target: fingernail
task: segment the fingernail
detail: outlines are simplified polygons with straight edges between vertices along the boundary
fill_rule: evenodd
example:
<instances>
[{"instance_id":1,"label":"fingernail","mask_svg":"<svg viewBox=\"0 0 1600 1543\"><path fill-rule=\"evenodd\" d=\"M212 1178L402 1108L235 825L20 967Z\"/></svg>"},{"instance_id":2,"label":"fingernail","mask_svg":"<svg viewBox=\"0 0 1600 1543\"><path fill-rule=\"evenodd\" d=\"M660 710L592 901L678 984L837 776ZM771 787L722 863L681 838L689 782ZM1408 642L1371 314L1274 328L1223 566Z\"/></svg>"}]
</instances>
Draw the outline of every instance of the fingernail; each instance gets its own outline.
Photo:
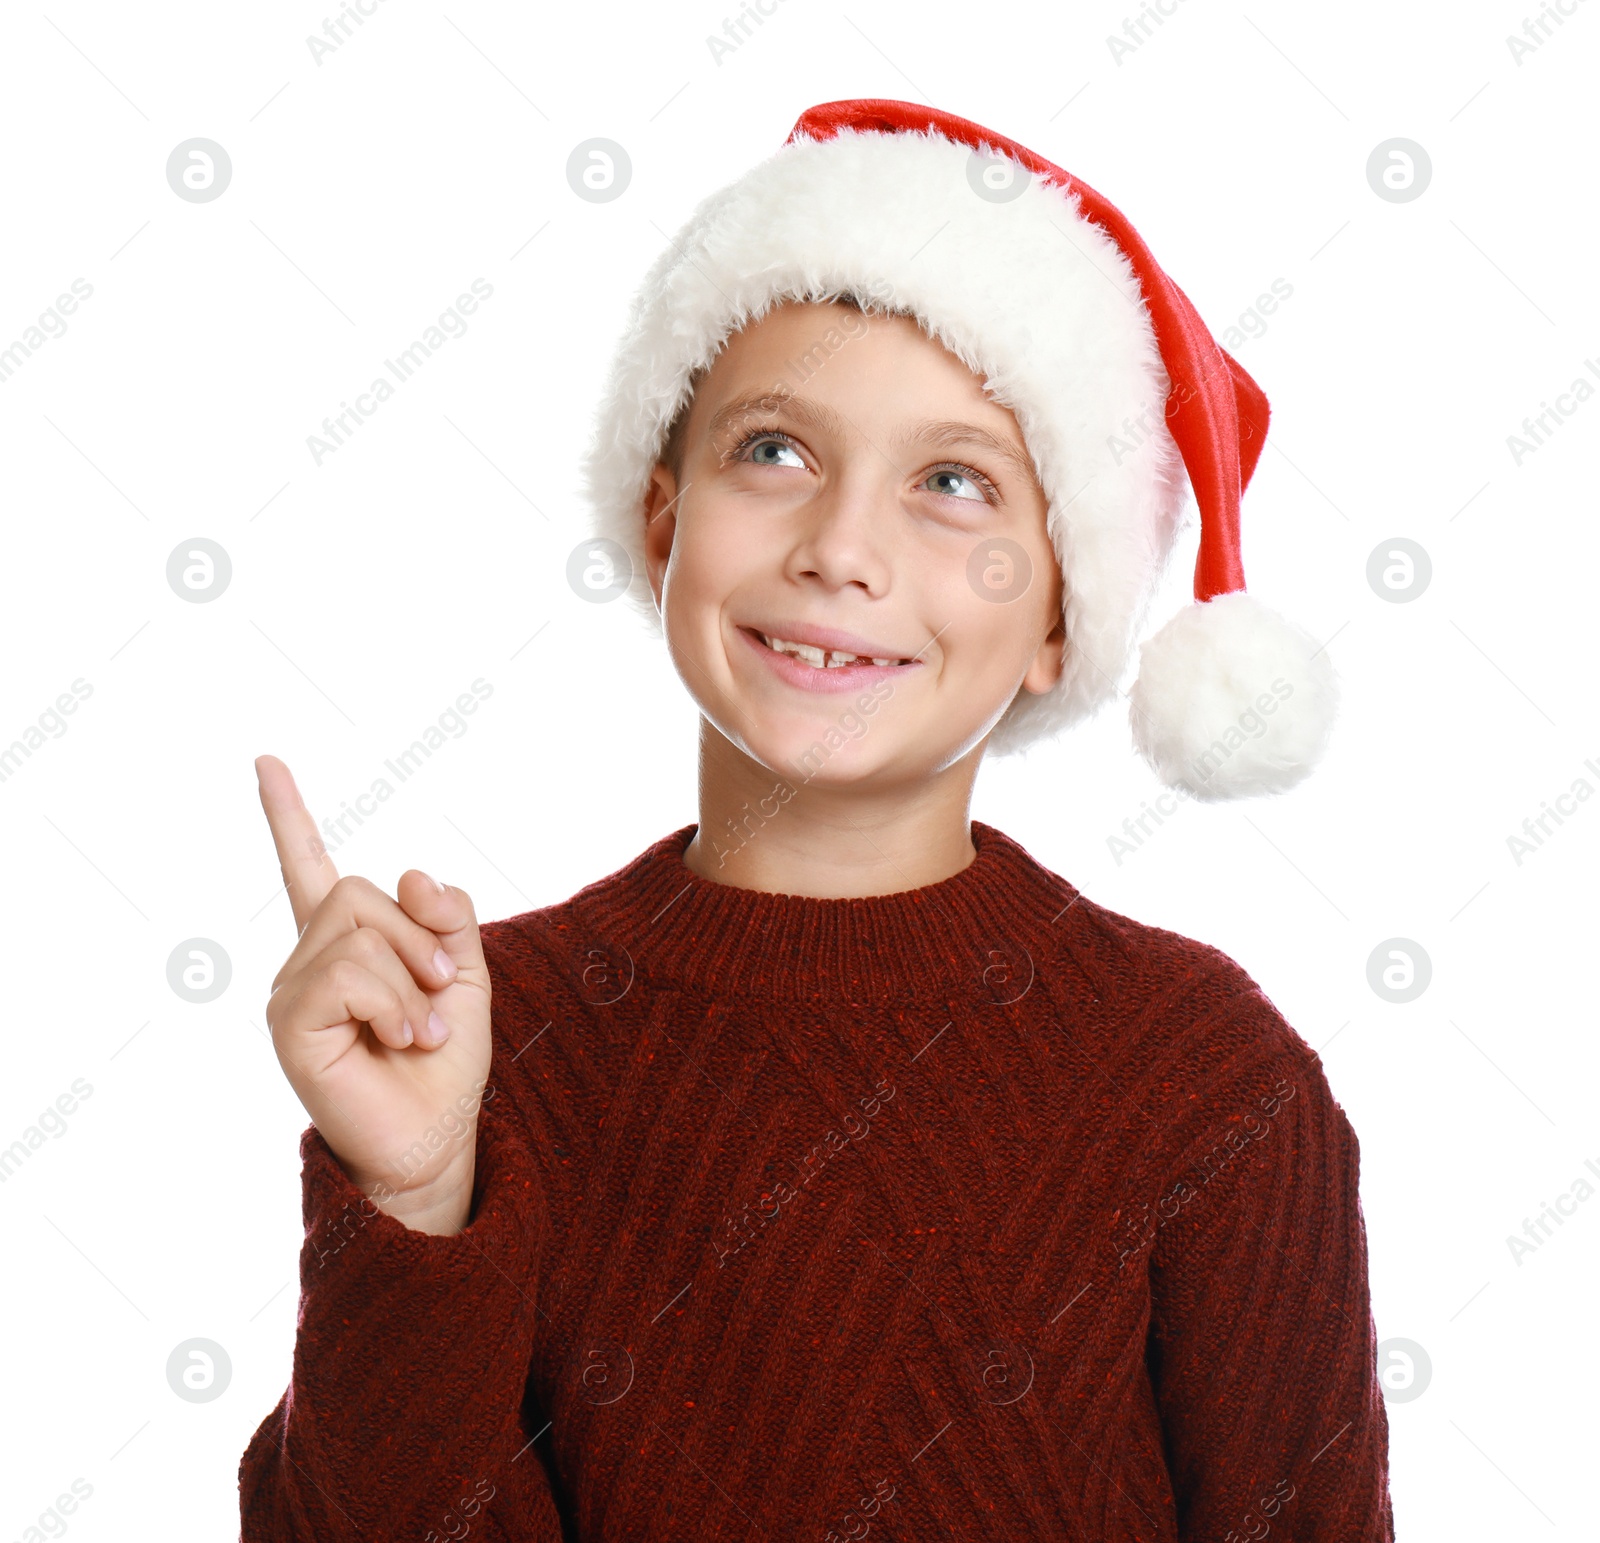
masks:
<instances>
[{"instance_id":1,"label":"fingernail","mask_svg":"<svg viewBox=\"0 0 1600 1543\"><path fill-rule=\"evenodd\" d=\"M436 972L448 979L453 979L457 972L454 962L444 950L439 948L433 957L433 964Z\"/></svg>"},{"instance_id":2,"label":"fingernail","mask_svg":"<svg viewBox=\"0 0 1600 1543\"><path fill-rule=\"evenodd\" d=\"M427 874L424 870L424 876L428 878L429 882L433 884L437 891L441 894L445 892L445 886L430 874Z\"/></svg>"},{"instance_id":3,"label":"fingernail","mask_svg":"<svg viewBox=\"0 0 1600 1543\"><path fill-rule=\"evenodd\" d=\"M414 1033L409 1020L404 1020L402 1028L402 1041L404 1045L410 1045L414 1039Z\"/></svg>"},{"instance_id":4,"label":"fingernail","mask_svg":"<svg viewBox=\"0 0 1600 1543\"><path fill-rule=\"evenodd\" d=\"M435 1046L442 1045L448 1037L450 1032L447 1026L435 1011L430 1011L428 1026L433 1042Z\"/></svg>"}]
</instances>

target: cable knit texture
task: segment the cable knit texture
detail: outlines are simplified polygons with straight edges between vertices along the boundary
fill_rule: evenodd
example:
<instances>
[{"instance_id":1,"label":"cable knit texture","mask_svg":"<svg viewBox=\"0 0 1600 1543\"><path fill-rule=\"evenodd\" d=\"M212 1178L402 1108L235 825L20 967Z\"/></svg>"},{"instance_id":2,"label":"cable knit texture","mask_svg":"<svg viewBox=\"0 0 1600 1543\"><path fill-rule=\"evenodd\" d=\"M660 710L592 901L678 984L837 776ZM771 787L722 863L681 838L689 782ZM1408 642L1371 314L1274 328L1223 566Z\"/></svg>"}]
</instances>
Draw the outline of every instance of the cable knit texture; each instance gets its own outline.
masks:
<instances>
[{"instance_id":1,"label":"cable knit texture","mask_svg":"<svg viewBox=\"0 0 1600 1543\"><path fill-rule=\"evenodd\" d=\"M1243 969L1217 949L1099 907L996 828L972 822L976 860L943 882L859 900L754 892L702 878L683 864L691 823L563 903L482 926L493 989L492 1091L479 1114L472 1220L451 1238L415 1233L365 1200L313 1126L304 1133L301 1304L290 1386L244 1452L240 1474L243 1543L615 1540L1005 1540L1366 1543L1392 1539L1385 1407L1376 1375L1357 1140L1316 1056Z\"/></svg>"}]
</instances>

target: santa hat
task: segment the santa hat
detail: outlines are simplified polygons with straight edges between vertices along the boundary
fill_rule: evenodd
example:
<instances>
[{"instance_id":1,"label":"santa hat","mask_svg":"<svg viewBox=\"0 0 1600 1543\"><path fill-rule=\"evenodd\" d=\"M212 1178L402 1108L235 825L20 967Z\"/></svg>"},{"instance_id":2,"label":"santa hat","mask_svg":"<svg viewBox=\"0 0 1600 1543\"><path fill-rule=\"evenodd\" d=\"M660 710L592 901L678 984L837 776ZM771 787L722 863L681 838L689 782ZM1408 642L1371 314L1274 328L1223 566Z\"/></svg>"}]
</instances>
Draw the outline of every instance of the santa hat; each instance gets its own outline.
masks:
<instances>
[{"instance_id":1,"label":"santa hat","mask_svg":"<svg viewBox=\"0 0 1600 1543\"><path fill-rule=\"evenodd\" d=\"M582 469L596 534L617 543L632 566L626 595L659 635L662 626L645 575L643 498L671 425L692 396L693 382L733 332L786 300L813 300L848 291L867 308L905 312L985 381L990 397L1013 411L1049 504L1047 527L1063 573L1064 676L1047 694L1020 691L990 735L992 753L1016 752L1086 717L1115 694L1180 527L1188 483L1202 521L1193 601L1139 648L1139 674L1128 692L1134 742L1163 782L1206 800L1280 792L1302 780L1323 755L1339 694L1329 657L1305 631L1245 593L1240 548L1240 501L1262 451L1270 412L1263 390L1217 343L1186 296L1158 265L1127 219L1098 192L1030 150L967 120L917 104L875 99L824 103L803 113L782 149L700 203L651 267L632 305Z\"/></svg>"}]
</instances>

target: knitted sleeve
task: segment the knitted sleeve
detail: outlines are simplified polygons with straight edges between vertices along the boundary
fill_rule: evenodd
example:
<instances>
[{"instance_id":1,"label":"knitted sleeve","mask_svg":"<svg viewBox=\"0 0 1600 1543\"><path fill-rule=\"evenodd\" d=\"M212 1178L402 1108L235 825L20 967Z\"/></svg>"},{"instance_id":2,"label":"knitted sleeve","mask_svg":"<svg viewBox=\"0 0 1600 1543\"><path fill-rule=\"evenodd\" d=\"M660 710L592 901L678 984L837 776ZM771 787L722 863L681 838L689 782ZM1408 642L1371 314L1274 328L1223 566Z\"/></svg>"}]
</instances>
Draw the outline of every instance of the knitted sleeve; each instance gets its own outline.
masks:
<instances>
[{"instance_id":1,"label":"knitted sleeve","mask_svg":"<svg viewBox=\"0 0 1600 1543\"><path fill-rule=\"evenodd\" d=\"M304 1242L300 1255L301 1300L290 1385L243 1454L239 1474L243 1543L360 1543L390 1538L432 1543L462 1537L556 1543L562 1535L548 1478L521 1413L538 1315L534 1300L549 1239L540 1185L517 1111L503 1095L482 1103L478 1122L473 1207L468 1226L452 1237L418 1233L373 1205L350 1179L314 1125L301 1135Z\"/></svg>"},{"instance_id":2,"label":"knitted sleeve","mask_svg":"<svg viewBox=\"0 0 1600 1543\"><path fill-rule=\"evenodd\" d=\"M1358 1193L1359 1145L1328 1085L1321 1063L1251 982L1232 1010L1245 1021L1227 1070L1210 1081L1167 1194L1151 1259L1152 1320L1146 1354L1165 1435L1180 1538L1186 1543L1239 1543L1268 1538L1288 1543L1391 1543L1393 1527L1387 1472L1387 1416L1376 1372L1376 1337L1370 1306L1365 1226Z\"/></svg>"}]
</instances>

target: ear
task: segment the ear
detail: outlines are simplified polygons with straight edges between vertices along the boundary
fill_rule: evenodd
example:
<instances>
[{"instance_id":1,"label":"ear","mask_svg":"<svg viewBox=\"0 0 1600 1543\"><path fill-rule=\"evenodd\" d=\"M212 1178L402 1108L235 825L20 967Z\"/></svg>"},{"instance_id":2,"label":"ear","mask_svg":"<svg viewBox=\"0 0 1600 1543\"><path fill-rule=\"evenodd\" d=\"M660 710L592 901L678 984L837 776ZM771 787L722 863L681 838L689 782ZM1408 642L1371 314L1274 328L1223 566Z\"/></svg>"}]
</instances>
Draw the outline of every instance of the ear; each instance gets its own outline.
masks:
<instances>
[{"instance_id":1,"label":"ear","mask_svg":"<svg viewBox=\"0 0 1600 1543\"><path fill-rule=\"evenodd\" d=\"M646 562L646 574L659 613L662 606L663 584L675 534L676 512L679 490L670 469L659 463L653 468L642 504L642 515L645 525L644 551Z\"/></svg>"},{"instance_id":2,"label":"ear","mask_svg":"<svg viewBox=\"0 0 1600 1543\"><path fill-rule=\"evenodd\" d=\"M1066 627L1063 612L1064 589L1059 567L1052 562L1051 583L1049 604L1053 625L1040 644L1023 679L1023 687L1036 695L1047 694L1060 680L1064 672L1066 651Z\"/></svg>"},{"instance_id":3,"label":"ear","mask_svg":"<svg viewBox=\"0 0 1600 1543\"><path fill-rule=\"evenodd\" d=\"M1058 611L1054 627L1041 643L1023 679L1022 687L1037 695L1043 695L1052 689L1062 677L1065 660L1066 634L1065 624Z\"/></svg>"}]
</instances>

